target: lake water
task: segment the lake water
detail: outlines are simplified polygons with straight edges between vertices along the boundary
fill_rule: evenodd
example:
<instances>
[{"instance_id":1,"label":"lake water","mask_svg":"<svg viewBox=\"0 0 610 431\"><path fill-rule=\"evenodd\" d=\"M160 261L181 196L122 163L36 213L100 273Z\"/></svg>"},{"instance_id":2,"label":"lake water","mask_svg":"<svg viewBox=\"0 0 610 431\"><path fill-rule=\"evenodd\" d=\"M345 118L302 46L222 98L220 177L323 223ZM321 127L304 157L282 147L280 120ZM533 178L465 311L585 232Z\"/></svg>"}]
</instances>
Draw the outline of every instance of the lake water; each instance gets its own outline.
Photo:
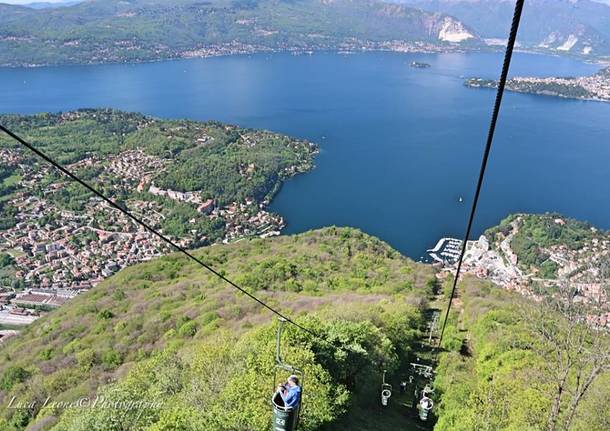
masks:
<instances>
[{"instance_id":1,"label":"lake water","mask_svg":"<svg viewBox=\"0 0 610 431\"><path fill-rule=\"evenodd\" d=\"M322 149L314 172L288 180L271 207L288 220L287 234L329 225L354 226L383 239L407 255L417 259L442 236L462 236L479 166L495 92L463 87L463 76L498 77L502 56L498 54L418 54L372 53L348 55L318 53L300 56L284 54L227 57L132 65L113 65L16 69L0 69L0 112L29 113L91 107L111 107L171 118L214 119L250 127L265 128L318 142ZM556 211L610 229L610 104L566 100L518 94L506 94L475 226L477 235L511 213ZM577 75L594 73L598 67L564 58L516 54L511 71L513 75ZM430 62L430 69L409 68L410 61Z\"/></svg>"}]
</instances>

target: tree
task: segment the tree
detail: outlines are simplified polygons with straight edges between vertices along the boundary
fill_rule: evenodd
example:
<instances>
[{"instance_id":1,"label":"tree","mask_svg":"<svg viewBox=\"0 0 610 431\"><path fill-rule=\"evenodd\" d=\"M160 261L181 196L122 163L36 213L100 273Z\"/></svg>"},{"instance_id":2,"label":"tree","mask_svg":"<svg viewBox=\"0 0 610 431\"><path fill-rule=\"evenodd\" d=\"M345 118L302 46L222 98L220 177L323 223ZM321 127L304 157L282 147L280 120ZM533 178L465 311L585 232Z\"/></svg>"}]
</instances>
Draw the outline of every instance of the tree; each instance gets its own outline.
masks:
<instances>
[{"instance_id":1,"label":"tree","mask_svg":"<svg viewBox=\"0 0 610 431\"><path fill-rule=\"evenodd\" d=\"M13 264L14 262L14 260L11 255L10 255L6 253L0 253L0 268L3 268Z\"/></svg>"},{"instance_id":2,"label":"tree","mask_svg":"<svg viewBox=\"0 0 610 431\"><path fill-rule=\"evenodd\" d=\"M6 369L6 370L0 379L0 389L8 391L16 384L24 382L30 375L28 371L23 368L19 366L12 366Z\"/></svg>"},{"instance_id":3,"label":"tree","mask_svg":"<svg viewBox=\"0 0 610 431\"><path fill-rule=\"evenodd\" d=\"M581 403L594 383L606 372L610 370L610 339L607 332L600 327L601 302L604 288L608 281L603 271L598 268L588 271L594 278L588 277L583 281L601 286L599 298L591 298L585 302L578 294L577 283L566 280L560 281L557 294L546 297L538 307L528 307L524 316L536 338L532 346L545 361L544 372L550 383L552 402L547 425L547 431L570 430Z\"/></svg>"}]
</instances>

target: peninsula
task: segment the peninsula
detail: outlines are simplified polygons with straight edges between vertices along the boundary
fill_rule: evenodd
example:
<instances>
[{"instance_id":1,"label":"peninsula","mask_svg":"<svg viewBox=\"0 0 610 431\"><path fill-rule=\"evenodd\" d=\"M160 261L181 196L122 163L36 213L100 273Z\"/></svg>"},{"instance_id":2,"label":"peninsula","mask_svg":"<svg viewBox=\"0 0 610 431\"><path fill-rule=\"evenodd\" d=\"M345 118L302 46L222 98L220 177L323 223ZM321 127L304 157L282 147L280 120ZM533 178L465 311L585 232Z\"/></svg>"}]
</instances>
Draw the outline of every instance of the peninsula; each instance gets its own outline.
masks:
<instances>
[{"instance_id":1,"label":"peninsula","mask_svg":"<svg viewBox=\"0 0 610 431\"><path fill-rule=\"evenodd\" d=\"M516 77L508 80L506 86L507 90L515 92L583 100L610 102L610 66L593 75L582 77L549 77L545 78L531 77ZM498 81L479 78L470 78L465 81L464 85L471 88L497 88Z\"/></svg>"},{"instance_id":2,"label":"peninsula","mask_svg":"<svg viewBox=\"0 0 610 431\"><path fill-rule=\"evenodd\" d=\"M26 116L1 115L0 122L24 137L150 225L187 248L223 242L233 242L248 237L265 237L277 235L284 225L282 216L267 211L266 207L285 179L313 168L313 159L318 150L315 144L265 131L246 129L220 123L157 119L138 114L111 110L80 110L72 112ZM0 286L12 290L35 289L30 295L11 302L16 307L45 310L59 306L80 291L89 289L124 267L160 256L170 251L160 240L79 185L58 174L53 168L17 146L5 136L0 138ZM0 313L0 324L30 323L32 313L9 308ZM43 293L44 289L52 289L52 294Z\"/></svg>"}]
</instances>

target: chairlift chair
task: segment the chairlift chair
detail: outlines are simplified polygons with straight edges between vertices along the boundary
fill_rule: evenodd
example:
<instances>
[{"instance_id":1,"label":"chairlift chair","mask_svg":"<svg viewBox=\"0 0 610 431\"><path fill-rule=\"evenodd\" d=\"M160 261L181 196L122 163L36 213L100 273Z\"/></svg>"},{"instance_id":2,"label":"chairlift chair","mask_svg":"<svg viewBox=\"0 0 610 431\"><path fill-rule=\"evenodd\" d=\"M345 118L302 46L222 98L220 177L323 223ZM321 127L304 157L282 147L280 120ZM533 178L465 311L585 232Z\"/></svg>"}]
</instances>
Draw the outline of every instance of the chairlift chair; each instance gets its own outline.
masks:
<instances>
[{"instance_id":1,"label":"chairlift chair","mask_svg":"<svg viewBox=\"0 0 610 431\"><path fill-rule=\"evenodd\" d=\"M301 408L303 400L303 393L304 371L284 362L281 355L281 337L283 326L287 320L280 318L277 332L276 349L276 353L273 384L274 383L272 401L273 414L272 431L296 431L298 427ZM295 408L286 406L280 392L277 389L278 381L277 377L278 371L284 371L294 375L298 376L301 389L301 399Z\"/></svg>"},{"instance_id":2,"label":"chairlift chair","mask_svg":"<svg viewBox=\"0 0 610 431\"><path fill-rule=\"evenodd\" d=\"M433 400L426 395L425 391L422 391L423 393L422 397L419 402L417 408L419 412L419 418L423 421L427 421L429 412L433 409L434 404Z\"/></svg>"},{"instance_id":3,"label":"chairlift chair","mask_svg":"<svg viewBox=\"0 0 610 431\"><path fill-rule=\"evenodd\" d=\"M430 385L426 384L426 386L422 389L421 393L421 397L417 406L418 411L420 420L427 421L429 413L433 408L435 402L428 396L434 394L434 389Z\"/></svg>"},{"instance_id":4,"label":"chairlift chair","mask_svg":"<svg viewBox=\"0 0 610 431\"><path fill-rule=\"evenodd\" d=\"M391 397L392 393L392 386L385 381L386 370L383 371L383 376L381 388L381 403L384 407L388 405L389 399Z\"/></svg>"}]
</instances>

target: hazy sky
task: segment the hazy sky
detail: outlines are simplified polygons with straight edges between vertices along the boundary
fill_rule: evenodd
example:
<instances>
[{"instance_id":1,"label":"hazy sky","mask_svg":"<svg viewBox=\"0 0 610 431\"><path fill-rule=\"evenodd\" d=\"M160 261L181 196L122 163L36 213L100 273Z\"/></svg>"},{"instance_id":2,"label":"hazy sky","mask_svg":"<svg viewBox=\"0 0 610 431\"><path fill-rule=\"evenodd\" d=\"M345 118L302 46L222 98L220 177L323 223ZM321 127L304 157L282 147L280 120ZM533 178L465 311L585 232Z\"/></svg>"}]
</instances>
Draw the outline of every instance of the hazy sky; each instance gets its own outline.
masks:
<instances>
[{"instance_id":1,"label":"hazy sky","mask_svg":"<svg viewBox=\"0 0 610 431\"><path fill-rule=\"evenodd\" d=\"M69 1L70 0L0 0L0 3L13 4L26 4L36 2L58 3ZM610 6L610 0L594 0L592 1L597 1L603 3L609 4Z\"/></svg>"}]
</instances>

